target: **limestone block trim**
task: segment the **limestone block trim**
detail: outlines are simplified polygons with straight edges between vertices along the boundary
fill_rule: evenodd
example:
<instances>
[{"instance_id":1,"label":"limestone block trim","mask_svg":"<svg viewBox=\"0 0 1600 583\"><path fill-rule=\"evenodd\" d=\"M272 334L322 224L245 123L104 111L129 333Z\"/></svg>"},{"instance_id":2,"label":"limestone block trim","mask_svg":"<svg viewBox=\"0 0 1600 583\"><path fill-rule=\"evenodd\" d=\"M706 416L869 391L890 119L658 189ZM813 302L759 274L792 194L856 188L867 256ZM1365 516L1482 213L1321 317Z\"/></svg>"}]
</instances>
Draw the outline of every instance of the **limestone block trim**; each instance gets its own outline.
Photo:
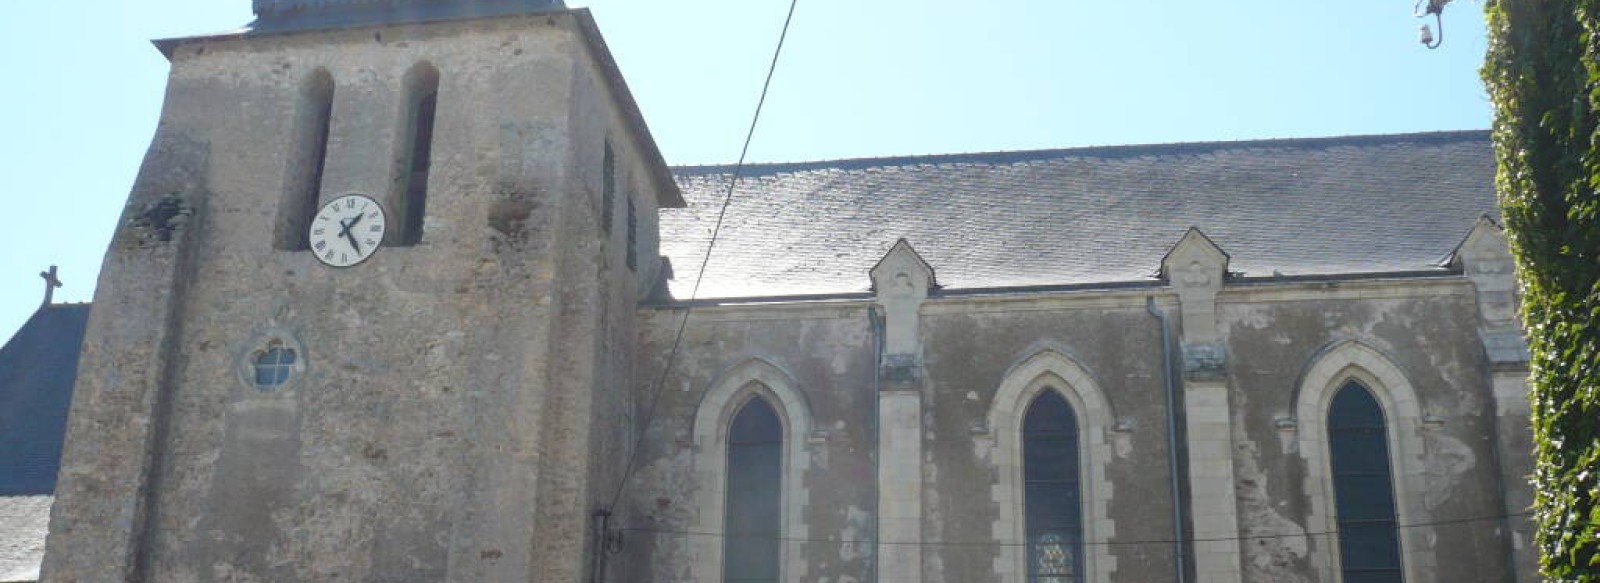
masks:
<instances>
[{"instance_id":1,"label":"limestone block trim","mask_svg":"<svg viewBox=\"0 0 1600 583\"><path fill-rule=\"evenodd\" d=\"M1085 572L1087 582L1109 583L1117 565L1107 542L1115 536L1115 525L1108 514L1113 491L1108 472L1113 456L1108 432L1113 430L1114 414L1099 385L1079 363L1060 352L1043 349L1011 368L1000 384L987 419L993 442L991 459L996 470L997 482L990 490L999 514L992 525L992 537L1000 545L993 568L1002 583L1024 583L1027 578L1025 545L1026 541L1022 449L1022 421L1028 405L1043 391L1054 390L1069 402L1078 416L1080 451L1080 478L1082 486Z\"/></svg>"},{"instance_id":2,"label":"limestone block trim","mask_svg":"<svg viewBox=\"0 0 1600 583\"><path fill-rule=\"evenodd\" d=\"M693 460L695 522L692 531L721 534L725 526L727 439L733 415L752 398L763 398L772 406L783 424L783 473L780 497L782 542L780 546L780 574L784 583L801 583L807 570L801 546L808 536L803 510L808 506L809 496L803 479L811 464L807 438L812 435L813 419L808 403L789 375L765 359L751 358L719 374L701 400L692 428L694 449ZM722 581L724 536L699 536L694 538L694 557L687 580L713 583Z\"/></svg>"},{"instance_id":3,"label":"limestone block trim","mask_svg":"<svg viewBox=\"0 0 1600 583\"><path fill-rule=\"evenodd\" d=\"M1401 277L1374 279L1358 279L1303 282L1288 281L1284 282L1243 280L1234 282L1220 291L1216 300L1218 304L1254 304L1275 302L1325 301L1391 299L1416 299L1442 297L1472 297L1475 291L1470 281L1460 276L1440 276L1436 277Z\"/></svg>"},{"instance_id":4,"label":"limestone block trim","mask_svg":"<svg viewBox=\"0 0 1600 583\"><path fill-rule=\"evenodd\" d=\"M1528 373L1518 371L1500 371L1492 374L1493 398L1496 410L1496 451L1503 495L1503 506L1506 516L1513 516L1523 512L1532 506L1534 493L1531 481L1533 459L1531 453L1523 444L1530 434L1531 403L1528 397ZM1535 525L1531 518L1506 520L1507 536L1517 583L1530 583L1542 581L1539 574L1537 548L1532 544Z\"/></svg>"},{"instance_id":5,"label":"limestone block trim","mask_svg":"<svg viewBox=\"0 0 1600 583\"><path fill-rule=\"evenodd\" d=\"M1318 281L1265 281L1239 280L1220 290L1215 301L1219 304L1386 299L1418 299L1442 297L1474 297L1475 289L1470 281L1460 276L1440 276ZM1021 294L948 294L929 297L921 308L921 315L928 316L1045 311L1129 309L1142 311L1152 289L1144 287L1124 289L1100 287ZM693 314L694 322L727 322L859 318L859 312L875 302L873 298L843 297L805 300L776 300L760 297L726 298L720 304L695 306ZM640 315L675 314L683 307L679 305L647 305L640 308ZM1176 297L1158 295L1158 306L1166 310L1179 306Z\"/></svg>"},{"instance_id":6,"label":"limestone block trim","mask_svg":"<svg viewBox=\"0 0 1600 583\"><path fill-rule=\"evenodd\" d=\"M1431 519L1424 505L1425 483L1425 452L1421 439L1424 415L1412 383L1394 361L1370 346L1355 340L1345 340L1329 346L1313 361L1302 376L1294 406L1298 424L1299 450L1307 466L1303 487L1310 500L1307 531L1311 533L1336 533L1337 523L1327 431L1327 414L1335 393L1349 381L1359 382L1377 399L1385 415L1391 468L1404 576L1410 582L1430 581L1437 565L1437 556L1428 541L1433 535L1431 527L1406 527ZM1313 536L1311 556L1313 567L1323 574L1320 580L1335 583L1341 581L1337 535Z\"/></svg>"},{"instance_id":7,"label":"limestone block trim","mask_svg":"<svg viewBox=\"0 0 1600 583\"><path fill-rule=\"evenodd\" d=\"M1186 428L1190 473L1192 536L1199 541L1193 551L1197 580L1202 581L1241 581L1241 548L1234 538L1240 534L1236 494L1236 477L1233 457L1232 418L1228 385L1224 382L1187 382L1184 395L1187 418Z\"/></svg>"}]
</instances>

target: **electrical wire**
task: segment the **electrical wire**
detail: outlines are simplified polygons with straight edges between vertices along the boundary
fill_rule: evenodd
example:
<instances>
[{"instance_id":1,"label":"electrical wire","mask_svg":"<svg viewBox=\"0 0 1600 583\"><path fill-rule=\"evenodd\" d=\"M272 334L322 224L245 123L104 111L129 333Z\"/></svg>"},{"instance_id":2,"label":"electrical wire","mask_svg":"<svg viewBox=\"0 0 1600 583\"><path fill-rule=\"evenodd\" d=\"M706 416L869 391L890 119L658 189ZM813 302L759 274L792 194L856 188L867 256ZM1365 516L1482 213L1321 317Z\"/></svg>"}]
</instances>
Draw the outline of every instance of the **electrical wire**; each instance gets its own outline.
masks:
<instances>
[{"instance_id":1,"label":"electrical wire","mask_svg":"<svg viewBox=\"0 0 1600 583\"><path fill-rule=\"evenodd\" d=\"M650 425L654 419L663 386L678 356L692 308L692 303L696 299L719 235L748 154L792 20L799 0L791 0L749 127L737 162L731 175L705 252L665 363L651 389L651 398L638 431L634 445L629 451L622 476L613 495L605 508L608 512L614 510L625 491Z\"/></svg>"},{"instance_id":2,"label":"electrical wire","mask_svg":"<svg viewBox=\"0 0 1600 583\"><path fill-rule=\"evenodd\" d=\"M781 542L934 547L1024 547L1032 544L1024 542L979 541L880 541L873 539L824 539L764 536L739 534L740 539L773 540ZM1223 537L1191 538L1188 542L1226 542L1330 536L1339 535L1339 529L1329 531L1251 535ZM1394 525L1395 530L1495 521L1532 516L1532 512L1516 513ZM624 527L623 531L683 536L725 538L730 535L718 532L632 527ZM1152 540L1127 540L1083 541L1084 546L1120 546L1171 545L1178 541L1156 539Z\"/></svg>"}]
</instances>

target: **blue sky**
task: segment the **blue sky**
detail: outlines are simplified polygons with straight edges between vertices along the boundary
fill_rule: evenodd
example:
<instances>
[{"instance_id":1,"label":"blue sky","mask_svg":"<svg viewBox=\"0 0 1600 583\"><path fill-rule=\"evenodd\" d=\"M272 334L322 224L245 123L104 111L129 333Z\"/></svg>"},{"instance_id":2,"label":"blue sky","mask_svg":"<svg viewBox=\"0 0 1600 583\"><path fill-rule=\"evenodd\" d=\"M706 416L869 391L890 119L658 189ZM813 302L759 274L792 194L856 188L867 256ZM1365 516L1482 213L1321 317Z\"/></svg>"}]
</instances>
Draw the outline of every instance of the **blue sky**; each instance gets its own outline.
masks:
<instances>
[{"instance_id":1,"label":"blue sky","mask_svg":"<svg viewBox=\"0 0 1600 583\"><path fill-rule=\"evenodd\" d=\"M1358 0L1351 2L1020 0L801 0L750 159L784 161L1122 144L1320 136L1487 128L1492 112L1476 72L1485 49L1481 2L1457 1L1447 10L1445 46L1432 52L1416 44L1418 21L1406 0ZM0 243L0 338L8 338L40 303L43 286L37 272L59 264L65 284L57 300L89 301L106 246L157 120L167 68L148 40L238 28L250 20L250 0L57 1L10 2L0 20L0 57L8 80L0 94L6 137L0 141L0 196L10 203ZM788 0L593 0L568 4L591 7L669 164L729 163L736 158Z\"/></svg>"}]
</instances>

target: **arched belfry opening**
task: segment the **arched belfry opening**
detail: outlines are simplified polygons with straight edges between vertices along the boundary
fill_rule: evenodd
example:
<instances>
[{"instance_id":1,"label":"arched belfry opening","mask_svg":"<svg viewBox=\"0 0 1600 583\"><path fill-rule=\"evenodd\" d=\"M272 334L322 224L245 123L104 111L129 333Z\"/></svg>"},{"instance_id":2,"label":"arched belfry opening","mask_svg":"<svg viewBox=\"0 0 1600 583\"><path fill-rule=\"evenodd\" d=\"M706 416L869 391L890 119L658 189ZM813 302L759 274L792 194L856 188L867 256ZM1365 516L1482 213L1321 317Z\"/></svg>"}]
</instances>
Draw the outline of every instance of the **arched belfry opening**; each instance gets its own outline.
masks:
<instances>
[{"instance_id":1,"label":"arched belfry opening","mask_svg":"<svg viewBox=\"0 0 1600 583\"><path fill-rule=\"evenodd\" d=\"M402 113L402 139L398 142L397 169L390 205L398 220L399 228L391 231L389 245L414 246L422 240L432 162L440 73L431 63L423 62L414 66L404 77L404 97Z\"/></svg>"},{"instance_id":2,"label":"arched belfry opening","mask_svg":"<svg viewBox=\"0 0 1600 583\"><path fill-rule=\"evenodd\" d=\"M309 249L307 233L311 221L317 210L325 165L332 118L335 83L327 69L316 68L302 83L294 109L283 194L274 231L274 247L281 250L297 251Z\"/></svg>"}]
</instances>

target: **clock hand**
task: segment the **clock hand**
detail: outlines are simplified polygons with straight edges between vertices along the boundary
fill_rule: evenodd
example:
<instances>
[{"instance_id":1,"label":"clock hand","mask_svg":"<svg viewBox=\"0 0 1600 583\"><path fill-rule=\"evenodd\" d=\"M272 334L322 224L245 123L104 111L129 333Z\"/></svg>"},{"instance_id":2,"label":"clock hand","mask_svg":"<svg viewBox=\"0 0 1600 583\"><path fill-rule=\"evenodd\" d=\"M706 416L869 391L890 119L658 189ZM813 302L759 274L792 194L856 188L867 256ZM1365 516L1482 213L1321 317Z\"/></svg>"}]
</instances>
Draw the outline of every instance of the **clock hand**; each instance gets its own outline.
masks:
<instances>
[{"instance_id":1,"label":"clock hand","mask_svg":"<svg viewBox=\"0 0 1600 583\"><path fill-rule=\"evenodd\" d=\"M361 249L351 230L354 226L362 218L358 215L349 219L340 221L341 228L338 236L346 238L350 243L357 255L361 255Z\"/></svg>"},{"instance_id":2,"label":"clock hand","mask_svg":"<svg viewBox=\"0 0 1600 583\"><path fill-rule=\"evenodd\" d=\"M349 227L347 227L343 230L342 234L350 243L353 249L359 257L361 253L361 249ZM350 226L355 225L353 220Z\"/></svg>"},{"instance_id":3,"label":"clock hand","mask_svg":"<svg viewBox=\"0 0 1600 583\"><path fill-rule=\"evenodd\" d=\"M348 224L344 224L344 227L341 232L341 236L351 236L352 230L365 216L361 214L359 214L349 219Z\"/></svg>"},{"instance_id":4,"label":"clock hand","mask_svg":"<svg viewBox=\"0 0 1600 583\"><path fill-rule=\"evenodd\" d=\"M338 236L348 236L355 225L359 223L363 217L363 215L357 215L348 219L344 219L340 221L341 229Z\"/></svg>"}]
</instances>

